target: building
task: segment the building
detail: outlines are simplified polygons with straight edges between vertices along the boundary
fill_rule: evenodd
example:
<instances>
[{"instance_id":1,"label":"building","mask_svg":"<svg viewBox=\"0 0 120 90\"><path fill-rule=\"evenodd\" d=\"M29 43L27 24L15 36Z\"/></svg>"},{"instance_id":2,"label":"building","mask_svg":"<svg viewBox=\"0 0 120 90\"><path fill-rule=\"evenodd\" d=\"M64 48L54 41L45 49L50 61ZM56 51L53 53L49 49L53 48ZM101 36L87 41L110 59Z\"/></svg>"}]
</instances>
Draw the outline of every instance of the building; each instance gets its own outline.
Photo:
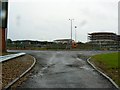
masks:
<instances>
[{"instance_id":1,"label":"building","mask_svg":"<svg viewBox=\"0 0 120 90\"><path fill-rule=\"evenodd\" d=\"M76 48L77 45L74 40L70 39L58 39L53 41L55 42L53 43L60 44L66 44L66 49L71 48Z\"/></svg>"},{"instance_id":2,"label":"building","mask_svg":"<svg viewBox=\"0 0 120 90\"><path fill-rule=\"evenodd\" d=\"M118 46L119 42L120 37L119 39L120 36L115 33L109 32L95 32L93 33L88 33L88 35L89 43L93 44L95 48L95 45L99 47L99 48L110 49L116 49L120 46Z\"/></svg>"},{"instance_id":3,"label":"building","mask_svg":"<svg viewBox=\"0 0 120 90\"><path fill-rule=\"evenodd\" d=\"M56 43L58 43L67 44L72 42L70 41L74 41L70 39L58 39L53 41Z\"/></svg>"},{"instance_id":4,"label":"building","mask_svg":"<svg viewBox=\"0 0 120 90\"><path fill-rule=\"evenodd\" d=\"M117 40L118 48L120 51L120 35L117 35Z\"/></svg>"}]
</instances>

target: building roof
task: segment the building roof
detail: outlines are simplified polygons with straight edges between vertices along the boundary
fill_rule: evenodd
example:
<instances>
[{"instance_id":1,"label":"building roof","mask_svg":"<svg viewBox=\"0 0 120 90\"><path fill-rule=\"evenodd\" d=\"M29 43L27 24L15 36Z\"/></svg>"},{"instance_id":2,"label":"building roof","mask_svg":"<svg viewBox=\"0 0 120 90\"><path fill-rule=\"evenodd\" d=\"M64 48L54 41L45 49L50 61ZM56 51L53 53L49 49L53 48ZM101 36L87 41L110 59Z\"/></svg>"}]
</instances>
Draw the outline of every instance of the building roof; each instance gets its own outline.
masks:
<instances>
[{"instance_id":1,"label":"building roof","mask_svg":"<svg viewBox=\"0 0 120 90\"><path fill-rule=\"evenodd\" d=\"M116 33L110 32L94 32L92 33L88 33L88 35L94 35L105 34L109 34L116 35Z\"/></svg>"},{"instance_id":2,"label":"building roof","mask_svg":"<svg viewBox=\"0 0 120 90\"><path fill-rule=\"evenodd\" d=\"M56 39L58 40L53 40L56 41L70 41L72 39Z\"/></svg>"}]
</instances>

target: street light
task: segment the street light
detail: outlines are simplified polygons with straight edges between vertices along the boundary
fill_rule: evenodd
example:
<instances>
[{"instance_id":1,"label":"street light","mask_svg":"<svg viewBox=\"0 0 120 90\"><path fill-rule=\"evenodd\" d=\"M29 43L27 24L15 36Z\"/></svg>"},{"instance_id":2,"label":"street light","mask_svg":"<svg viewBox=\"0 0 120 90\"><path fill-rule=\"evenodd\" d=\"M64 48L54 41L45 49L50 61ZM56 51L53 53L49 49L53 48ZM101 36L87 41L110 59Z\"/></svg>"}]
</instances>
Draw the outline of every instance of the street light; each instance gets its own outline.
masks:
<instances>
[{"instance_id":1,"label":"street light","mask_svg":"<svg viewBox=\"0 0 120 90\"><path fill-rule=\"evenodd\" d=\"M76 38L77 36L76 33L77 35L76 30L77 26L75 26L75 43L77 39Z\"/></svg>"},{"instance_id":2,"label":"street light","mask_svg":"<svg viewBox=\"0 0 120 90\"><path fill-rule=\"evenodd\" d=\"M71 44L70 48L72 48L72 21L75 19L69 19L71 22Z\"/></svg>"}]
</instances>

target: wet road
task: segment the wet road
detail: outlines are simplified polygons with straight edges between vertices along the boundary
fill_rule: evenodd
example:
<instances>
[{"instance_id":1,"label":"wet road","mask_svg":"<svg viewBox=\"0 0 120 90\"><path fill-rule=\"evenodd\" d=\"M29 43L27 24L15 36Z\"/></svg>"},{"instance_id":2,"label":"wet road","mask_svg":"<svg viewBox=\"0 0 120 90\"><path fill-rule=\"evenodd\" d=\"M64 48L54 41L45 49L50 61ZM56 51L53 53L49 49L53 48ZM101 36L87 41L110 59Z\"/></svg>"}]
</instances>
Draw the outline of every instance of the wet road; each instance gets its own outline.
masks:
<instances>
[{"instance_id":1,"label":"wet road","mask_svg":"<svg viewBox=\"0 0 120 90\"><path fill-rule=\"evenodd\" d=\"M20 86L23 88L114 88L114 86L107 80L97 72L90 66L87 64L86 60L81 59L79 56L79 58L77 57L81 54L88 55L93 55L102 52L90 52L86 51L82 52L76 51L28 51L30 52L26 51L26 52L32 54L37 60L36 67L35 65L34 71L27 81L26 81Z\"/></svg>"}]
</instances>

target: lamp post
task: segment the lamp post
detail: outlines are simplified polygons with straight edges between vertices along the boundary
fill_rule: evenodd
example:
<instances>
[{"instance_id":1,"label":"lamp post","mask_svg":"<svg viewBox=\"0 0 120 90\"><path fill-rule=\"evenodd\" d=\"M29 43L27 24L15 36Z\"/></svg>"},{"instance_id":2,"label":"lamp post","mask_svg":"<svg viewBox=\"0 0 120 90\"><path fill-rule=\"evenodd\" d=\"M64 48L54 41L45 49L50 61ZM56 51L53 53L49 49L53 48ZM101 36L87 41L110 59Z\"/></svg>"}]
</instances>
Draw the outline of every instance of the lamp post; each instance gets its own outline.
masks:
<instances>
[{"instance_id":1,"label":"lamp post","mask_svg":"<svg viewBox=\"0 0 120 90\"><path fill-rule=\"evenodd\" d=\"M6 52L6 40L7 26L7 22L8 8L8 0L3 0L5 1L0 0L0 54L2 55L3 52Z\"/></svg>"},{"instance_id":2,"label":"lamp post","mask_svg":"<svg viewBox=\"0 0 120 90\"><path fill-rule=\"evenodd\" d=\"M69 19L71 22L71 39L70 48L72 48L72 21L75 19Z\"/></svg>"},{"instance_id":3,"label":"lamp post","mask_svg":"<svg viewBox=\"0 0 120 90\"><path fill-rule=\"evenodd\" d=\"M77 40L77 35L76 30L77 26L75 26L75 43Z\"/></svg>"}]
</instances>

